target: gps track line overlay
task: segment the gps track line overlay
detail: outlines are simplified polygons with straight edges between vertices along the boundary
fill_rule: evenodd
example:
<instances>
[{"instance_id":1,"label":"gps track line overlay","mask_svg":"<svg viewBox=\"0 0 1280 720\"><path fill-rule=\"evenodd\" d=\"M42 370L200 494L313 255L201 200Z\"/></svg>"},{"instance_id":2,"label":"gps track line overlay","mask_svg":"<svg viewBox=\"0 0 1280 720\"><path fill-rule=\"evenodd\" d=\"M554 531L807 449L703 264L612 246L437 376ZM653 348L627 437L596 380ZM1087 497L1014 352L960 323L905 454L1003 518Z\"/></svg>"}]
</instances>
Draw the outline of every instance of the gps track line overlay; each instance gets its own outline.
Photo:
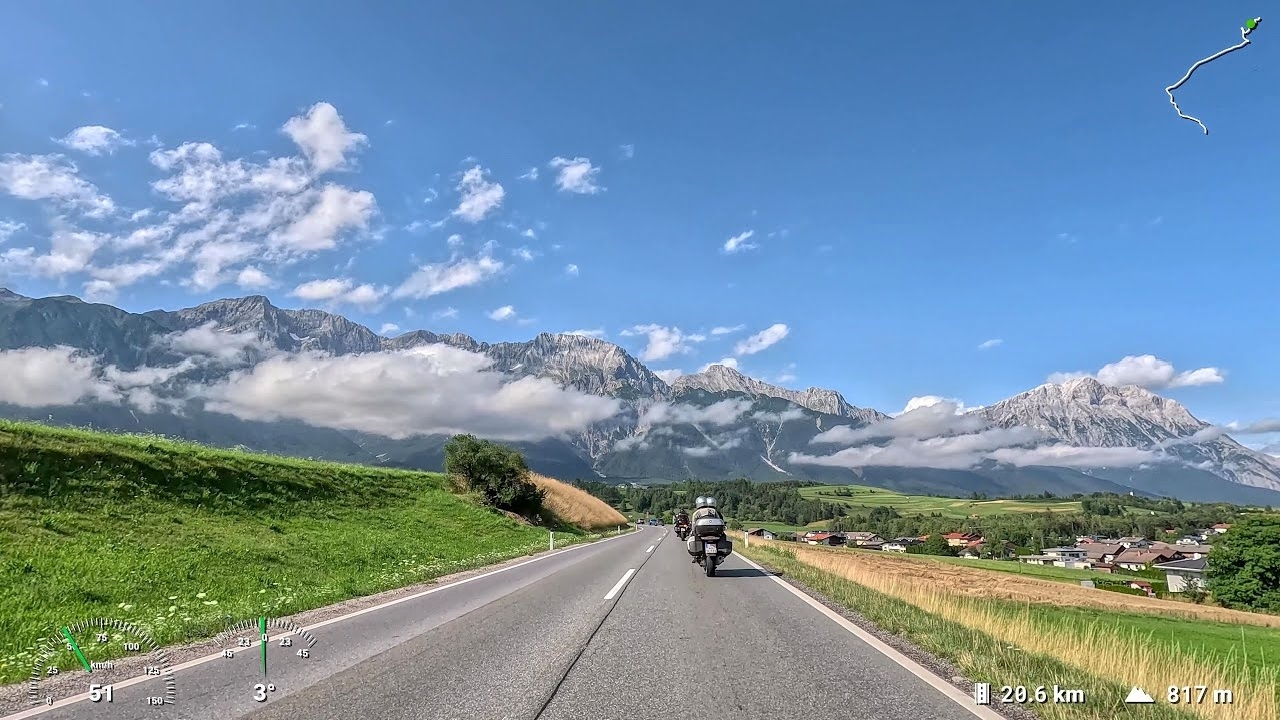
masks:
<instances>
[{"instance_id":1,"label":"gps track line overlay","mask_svg":"<svg viewBox=\"0 0 1280 720\"><path fill-rule=\"evenodd\" d=\"M1195 71L1199 67L1228 54L1234 51L1242 49L1252 42L1248 37L1260 24L1262 18L1258 17L1246 21L1245 25L1241 29L1241 42L1218 52L1193 64L1186 72L1182 78L1166 89L1171 104L1181 118L1195 122L1201 127L1205 135L1209 133L1208 128L1197 118L1184 114L1176 103L1173 92L1187 82Z\"/></svg>"}]
</instances>

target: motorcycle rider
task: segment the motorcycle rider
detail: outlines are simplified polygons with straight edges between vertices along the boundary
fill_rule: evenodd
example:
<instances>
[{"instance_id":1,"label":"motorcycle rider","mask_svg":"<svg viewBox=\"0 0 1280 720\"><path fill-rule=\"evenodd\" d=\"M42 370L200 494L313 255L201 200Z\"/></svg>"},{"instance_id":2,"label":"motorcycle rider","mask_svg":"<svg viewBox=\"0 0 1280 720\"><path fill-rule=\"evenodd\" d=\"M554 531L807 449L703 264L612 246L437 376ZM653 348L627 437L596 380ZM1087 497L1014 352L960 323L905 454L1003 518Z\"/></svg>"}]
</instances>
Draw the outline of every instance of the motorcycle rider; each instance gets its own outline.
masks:
<instances>
[{"instance_id":1,"label":"motorcycle rider","mask_svg":"<svg viewBox=\"0 0 1280 720\"><path fill-rule=\"evenodd\" d=\"M714 517L723 520L723 517L717 508L715 498L710 496L700 496L696 498L696 508L692 518L692 523L696 523L698 519L705 517ZM697 557L693 558L694 563L698 562Z\"/></svg>"},{"instance_id":2,"label":"motorcycle rider","mask_svg":"<svg viewBox=\"0 0 1280 720\"><path fill-rule=\"evenodd\" d=\"M685 509L681 508L677 510L673 519L673 524L677 525L677 526L690 524L690 519L689 515Z\"/></svg>"}]
</instances>

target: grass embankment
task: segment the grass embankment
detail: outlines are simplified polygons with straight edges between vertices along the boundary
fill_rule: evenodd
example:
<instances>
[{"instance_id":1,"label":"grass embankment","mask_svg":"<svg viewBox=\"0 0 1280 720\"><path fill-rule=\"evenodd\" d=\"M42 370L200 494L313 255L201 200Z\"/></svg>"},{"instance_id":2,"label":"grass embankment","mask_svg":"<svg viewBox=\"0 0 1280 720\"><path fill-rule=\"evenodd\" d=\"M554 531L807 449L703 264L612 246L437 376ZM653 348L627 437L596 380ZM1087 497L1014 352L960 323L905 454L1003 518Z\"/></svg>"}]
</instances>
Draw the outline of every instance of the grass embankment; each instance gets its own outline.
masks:
<instances>
[{"instance_id":1,"label":"grass embankment","mask_svg":"<svg viewBox=\"0 0 1280 720\"><path fill-rule=\"evenodd\" d=\"M978 500L901 494L887 489L855 485L807 486L799 490L802 497L845 506L854 509L870 509L876 507L892 507L902 515L926 515L938 513L946 517L965 518L975 515L980 517L997 514L1051 512L1081 512L1080 501L1044 500L1016 500L1008 499Z\"/></svg>"},{"instance_id":2,"label":"grass embankment","mask_svg":"<svg viewBox=\"0 0 1280 720\"><path fill-rule=\"evenodd\" d=\"M886 556L751 538L749 547L739 542L734 548L857 611L887 631L906 636L920 646L956 664L968 677L995 685L1057 685L1083 689L1089 701L1084 705L1037 705L1031 708L1044 718L1101 720L1122 717L1152 718L1185 717L1243 720L1276 720L1280 679L1280 618L1116 594L1031 578L1020 578L938 563L925 574L917 562ZM1208 686L1233 690L1233 704L1184 706L1178 713L1163 701L1169 685ZM1121 701L1133 685L1144 688L1158 700L1155 706L1126 706Z\"/></svg>"},{"instance_id":3,"label":"grass embankment","mask_svg":"<svg viewBox=\"0 0 1280 720\"><path fill-rule=\"evenodd\" d=\"M282 616L545 550L548 546L548 532L449 493L445 478L437 474L318 462L216 449L147 436L123 436L0 421L0 683L15 682L30 673L32 646L60 625L100 616L134 622L164 645L212 636L234 622L262 614ZM546 478L550 506L563 508L573 520L606 515ZM589 538L585 533L556 533L557 547Z\"/></svg>"},{"instance_id":4,"label":"grass embankment","mask_svg":"<svg viewBox=\"0 0 1280 720\"><path fill-rule=\"evenodd\" d=\"M533 474L530 479L541 489L546 490L545 505L560 521L585 530L608 530L627 525L629 521L627 517L604 501L581 489L555 479Z\"/></svg>"}]
</instances>

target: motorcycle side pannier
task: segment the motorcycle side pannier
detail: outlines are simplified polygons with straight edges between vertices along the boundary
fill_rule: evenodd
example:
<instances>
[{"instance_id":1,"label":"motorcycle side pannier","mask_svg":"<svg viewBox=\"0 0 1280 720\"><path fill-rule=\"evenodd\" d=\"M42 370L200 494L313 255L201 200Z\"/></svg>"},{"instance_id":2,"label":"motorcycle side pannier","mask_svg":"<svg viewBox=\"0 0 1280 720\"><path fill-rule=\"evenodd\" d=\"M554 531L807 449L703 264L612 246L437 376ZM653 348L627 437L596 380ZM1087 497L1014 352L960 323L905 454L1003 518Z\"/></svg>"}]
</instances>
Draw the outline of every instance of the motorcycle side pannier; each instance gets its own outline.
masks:
<instances>
[{"instance_id":1,"label":"motorcycle side pannier","mask_svg":"<svg viewBox=\"0 0 1280 720\"><path fill-rule=\"evenodd\" d=\"M691 535L686 542L687 548L690 555L697 555L703 552L703 543L699 537L695 535Z\"/></svg>"}]
</instances>

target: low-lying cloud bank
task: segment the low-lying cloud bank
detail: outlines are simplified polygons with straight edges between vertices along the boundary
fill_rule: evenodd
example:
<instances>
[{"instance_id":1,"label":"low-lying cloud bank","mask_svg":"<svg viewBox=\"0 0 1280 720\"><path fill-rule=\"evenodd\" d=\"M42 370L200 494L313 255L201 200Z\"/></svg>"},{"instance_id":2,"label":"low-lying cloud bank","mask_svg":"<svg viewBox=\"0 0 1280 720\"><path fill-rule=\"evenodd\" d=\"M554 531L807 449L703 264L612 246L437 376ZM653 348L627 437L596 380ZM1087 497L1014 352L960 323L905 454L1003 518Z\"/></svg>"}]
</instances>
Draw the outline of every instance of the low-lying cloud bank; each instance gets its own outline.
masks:
<instances>
[{"instance_id":1,"label":"low-lying cloud bank","mask_svg":"<svg viewBox=\"0 0 1280 720\"><path fill-rule=\"evenodd\" d=\"M810 444L853 445L828 455L792 453L788 461L793 464L856 468L868 466L915 467L957 470L969 469L988 461L1018 466L1051 466L1077 468L1108 467L1131 467L1173 460L1158 450L1126 447L1082 447L1049 443L1050 438L1033 428L1022 426L1007 428L994 426L979 415L958 413L959 405L947 400L911 409L895 417L858 428L843 426L834 427L814 437Z\"/></svg>"},{"instance_id":2,"label":"low-lying cloud bank","mask_svg":"<svg viewBox=\"0 0 1280 720\"><path fill-rule=\"evenodd\" d=\"M470 433L497 440L532 441L565 435L616 415L621 409L619 401L560 387L551 380L528 377L515 379L490 369L492 361L485 356L444 345L428 345L409 350L338 356L307 352L296 354L274 353L252 367L239 369L208 385L182 381L184 373L237 360L256 342L246 335L217 332L211 325L168 337L167 343L201 353L172 366L125 371L67 346L0 351L0 402L29 408L65 406L83 402L122 403L143 412L179 408L194 399L206 409L248 420L296 420L320 427L369 433L399 439L420 435Z\"/></svg>"}]
</instances>

